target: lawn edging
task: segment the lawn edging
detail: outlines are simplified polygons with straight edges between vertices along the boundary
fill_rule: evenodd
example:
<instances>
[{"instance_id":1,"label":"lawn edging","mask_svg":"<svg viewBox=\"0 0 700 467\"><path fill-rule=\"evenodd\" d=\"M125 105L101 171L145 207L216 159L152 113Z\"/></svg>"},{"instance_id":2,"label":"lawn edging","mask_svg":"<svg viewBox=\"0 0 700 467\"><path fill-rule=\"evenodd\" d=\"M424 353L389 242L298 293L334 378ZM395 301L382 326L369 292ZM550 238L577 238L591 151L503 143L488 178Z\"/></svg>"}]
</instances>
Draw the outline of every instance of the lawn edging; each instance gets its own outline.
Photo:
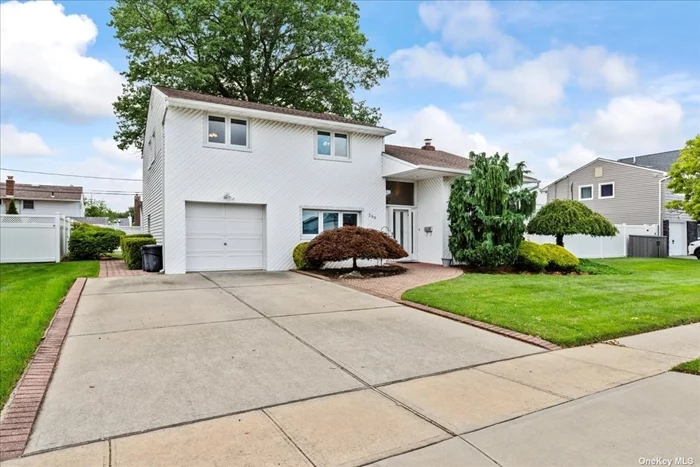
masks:
<instances>
[{"instance_id":1,"label":"lawn edging","mask_svg":"<svg viewBox=\"0 0 700 467\"><path fill-rule=\"evenodd\" d=\"M25 449L32 428L45 394L56 364L66 335L83 289L87 280L86 278L77 278L69 290L50 323L25 372L17 384L4 409L0 424L0 462L20 457Z\"/></svg>"},{"instance_id":2,"label":"lawn edging","mask_svg":"<svg viewBox=\"0 0 700 467\"><path fill-rule=\"evenodd\" d=\"M409 307L429 313L466 324L488 331L549 350L561 350L562 347L538 337L525 334L514 331L494 325L469 318L441 310L425 305L404 300L398 300L396 302Z\"/></svg>"},{"instance_id":3,"label":"lawn edging","mask_svg":"<svg viewBox=\"0 0 700 467\"><path fill-rule=\"evenodd\" d=\"M560 350L563 348L541 338L521 333L497 326L441 310L425 305L400 299L396 299L387 295L369 291L369 290L359 287L355 287L345 282L341 283L322 275L307 271L295 269L290 271L329 282L335 283L348 288L373 295L412 308L476 327L488 331L523 342L534 345L547 350Z\"/></svg>"}]
</instances>

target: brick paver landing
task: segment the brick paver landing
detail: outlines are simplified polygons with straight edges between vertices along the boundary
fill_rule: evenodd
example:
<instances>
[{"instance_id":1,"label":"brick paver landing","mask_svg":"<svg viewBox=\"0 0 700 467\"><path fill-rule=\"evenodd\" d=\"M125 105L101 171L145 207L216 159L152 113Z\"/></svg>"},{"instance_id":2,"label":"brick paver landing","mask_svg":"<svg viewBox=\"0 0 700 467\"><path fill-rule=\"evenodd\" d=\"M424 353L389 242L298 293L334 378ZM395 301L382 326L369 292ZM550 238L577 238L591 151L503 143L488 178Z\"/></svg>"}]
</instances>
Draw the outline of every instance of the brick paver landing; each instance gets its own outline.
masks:
<instances>
[{"instance_id":1,"label":"brick paver landing","mask_svg":"<svg viewBox=\"0 0 700 467\"><path fill-rule=\"evenodd\" d=\"M427 284L457 277L462 274L462 270L455 267L446 268L438 265L423 263L400 263L399 265L406 268L407 272L402 274L386 277L362 279L343 279L338 281L357 289L366 291L372 294L385 296L395 299L400 299L403 292L412 288Z\"/></svg>"},{"instance_id":2,"label":"brick paver landing","mask_svg":"<svg viewBox=\"0 0 700 467\"><path fill-rule=\"evenodd\" d=\"M155 273L150 273L140 270L129 270L123 260L101 260L100 265L99 278L108 277L115 277L138 276L152 274L157 274Z\"/></svg>"}]
</instances>

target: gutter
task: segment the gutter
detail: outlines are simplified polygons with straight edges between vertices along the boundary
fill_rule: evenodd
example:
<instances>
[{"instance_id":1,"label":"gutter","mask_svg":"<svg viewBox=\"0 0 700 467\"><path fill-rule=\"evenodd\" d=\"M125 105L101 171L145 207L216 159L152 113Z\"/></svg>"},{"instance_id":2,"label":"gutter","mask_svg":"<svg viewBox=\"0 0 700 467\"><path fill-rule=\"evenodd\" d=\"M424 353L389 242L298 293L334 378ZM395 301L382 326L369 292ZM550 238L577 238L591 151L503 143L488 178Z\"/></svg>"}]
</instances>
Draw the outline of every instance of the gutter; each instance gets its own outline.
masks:
<instances>
[{"instance_id":1,"label":"gutter","mask_svg":"<svg viewBox=\"0 0 700 467\"><path fill-rule=\"evenodd\" d=\"M658 235L661 235L662 231L662 221L663 223L662 216L663 209L662 204L662 185L664 181L669 179L672 177L668 176L665 176L660 179L658 185L659 183L659 199L658 226L659 224L658 230Z\"/></svg>"}]
</instances>

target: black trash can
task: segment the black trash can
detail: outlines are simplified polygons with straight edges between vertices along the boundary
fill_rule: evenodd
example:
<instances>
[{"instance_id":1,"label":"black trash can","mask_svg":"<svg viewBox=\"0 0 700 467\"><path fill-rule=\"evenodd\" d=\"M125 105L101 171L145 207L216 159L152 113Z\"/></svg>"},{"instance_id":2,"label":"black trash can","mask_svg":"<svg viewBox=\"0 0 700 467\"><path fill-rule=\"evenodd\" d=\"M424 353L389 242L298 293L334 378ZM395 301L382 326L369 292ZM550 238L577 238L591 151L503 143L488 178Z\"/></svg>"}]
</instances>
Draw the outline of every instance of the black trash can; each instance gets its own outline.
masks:
<instances>
[{"instance_id":1,"label":"black trash can","mask_svg":"<svg viewBox=\"0 0 700 467\"><path fill-rule=\"evenodd\" d=\"M143 270L147 272L159 272L163 268L162 253L162 245L146 245L142 247L142 262Z\"/></svg>"}]
</instances>

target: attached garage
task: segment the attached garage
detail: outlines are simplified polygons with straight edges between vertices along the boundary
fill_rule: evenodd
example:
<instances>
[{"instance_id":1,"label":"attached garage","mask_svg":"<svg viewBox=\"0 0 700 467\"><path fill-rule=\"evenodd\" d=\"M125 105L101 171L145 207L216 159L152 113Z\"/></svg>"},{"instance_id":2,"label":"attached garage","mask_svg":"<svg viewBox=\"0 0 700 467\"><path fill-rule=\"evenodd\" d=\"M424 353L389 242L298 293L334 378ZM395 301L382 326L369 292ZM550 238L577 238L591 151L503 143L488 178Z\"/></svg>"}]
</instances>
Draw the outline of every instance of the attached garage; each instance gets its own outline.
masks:
<instances>
[{"instance_id":1,"label":"attached garage","mask_svg":"<svg viewBox=\"0 0 700 467\"><path fill-rule=\"evenodd\" d=\"M253 270L264 268L264 206L255 205L196 203L186 202L186 271Z\"/></svg>"}]
</instances>

